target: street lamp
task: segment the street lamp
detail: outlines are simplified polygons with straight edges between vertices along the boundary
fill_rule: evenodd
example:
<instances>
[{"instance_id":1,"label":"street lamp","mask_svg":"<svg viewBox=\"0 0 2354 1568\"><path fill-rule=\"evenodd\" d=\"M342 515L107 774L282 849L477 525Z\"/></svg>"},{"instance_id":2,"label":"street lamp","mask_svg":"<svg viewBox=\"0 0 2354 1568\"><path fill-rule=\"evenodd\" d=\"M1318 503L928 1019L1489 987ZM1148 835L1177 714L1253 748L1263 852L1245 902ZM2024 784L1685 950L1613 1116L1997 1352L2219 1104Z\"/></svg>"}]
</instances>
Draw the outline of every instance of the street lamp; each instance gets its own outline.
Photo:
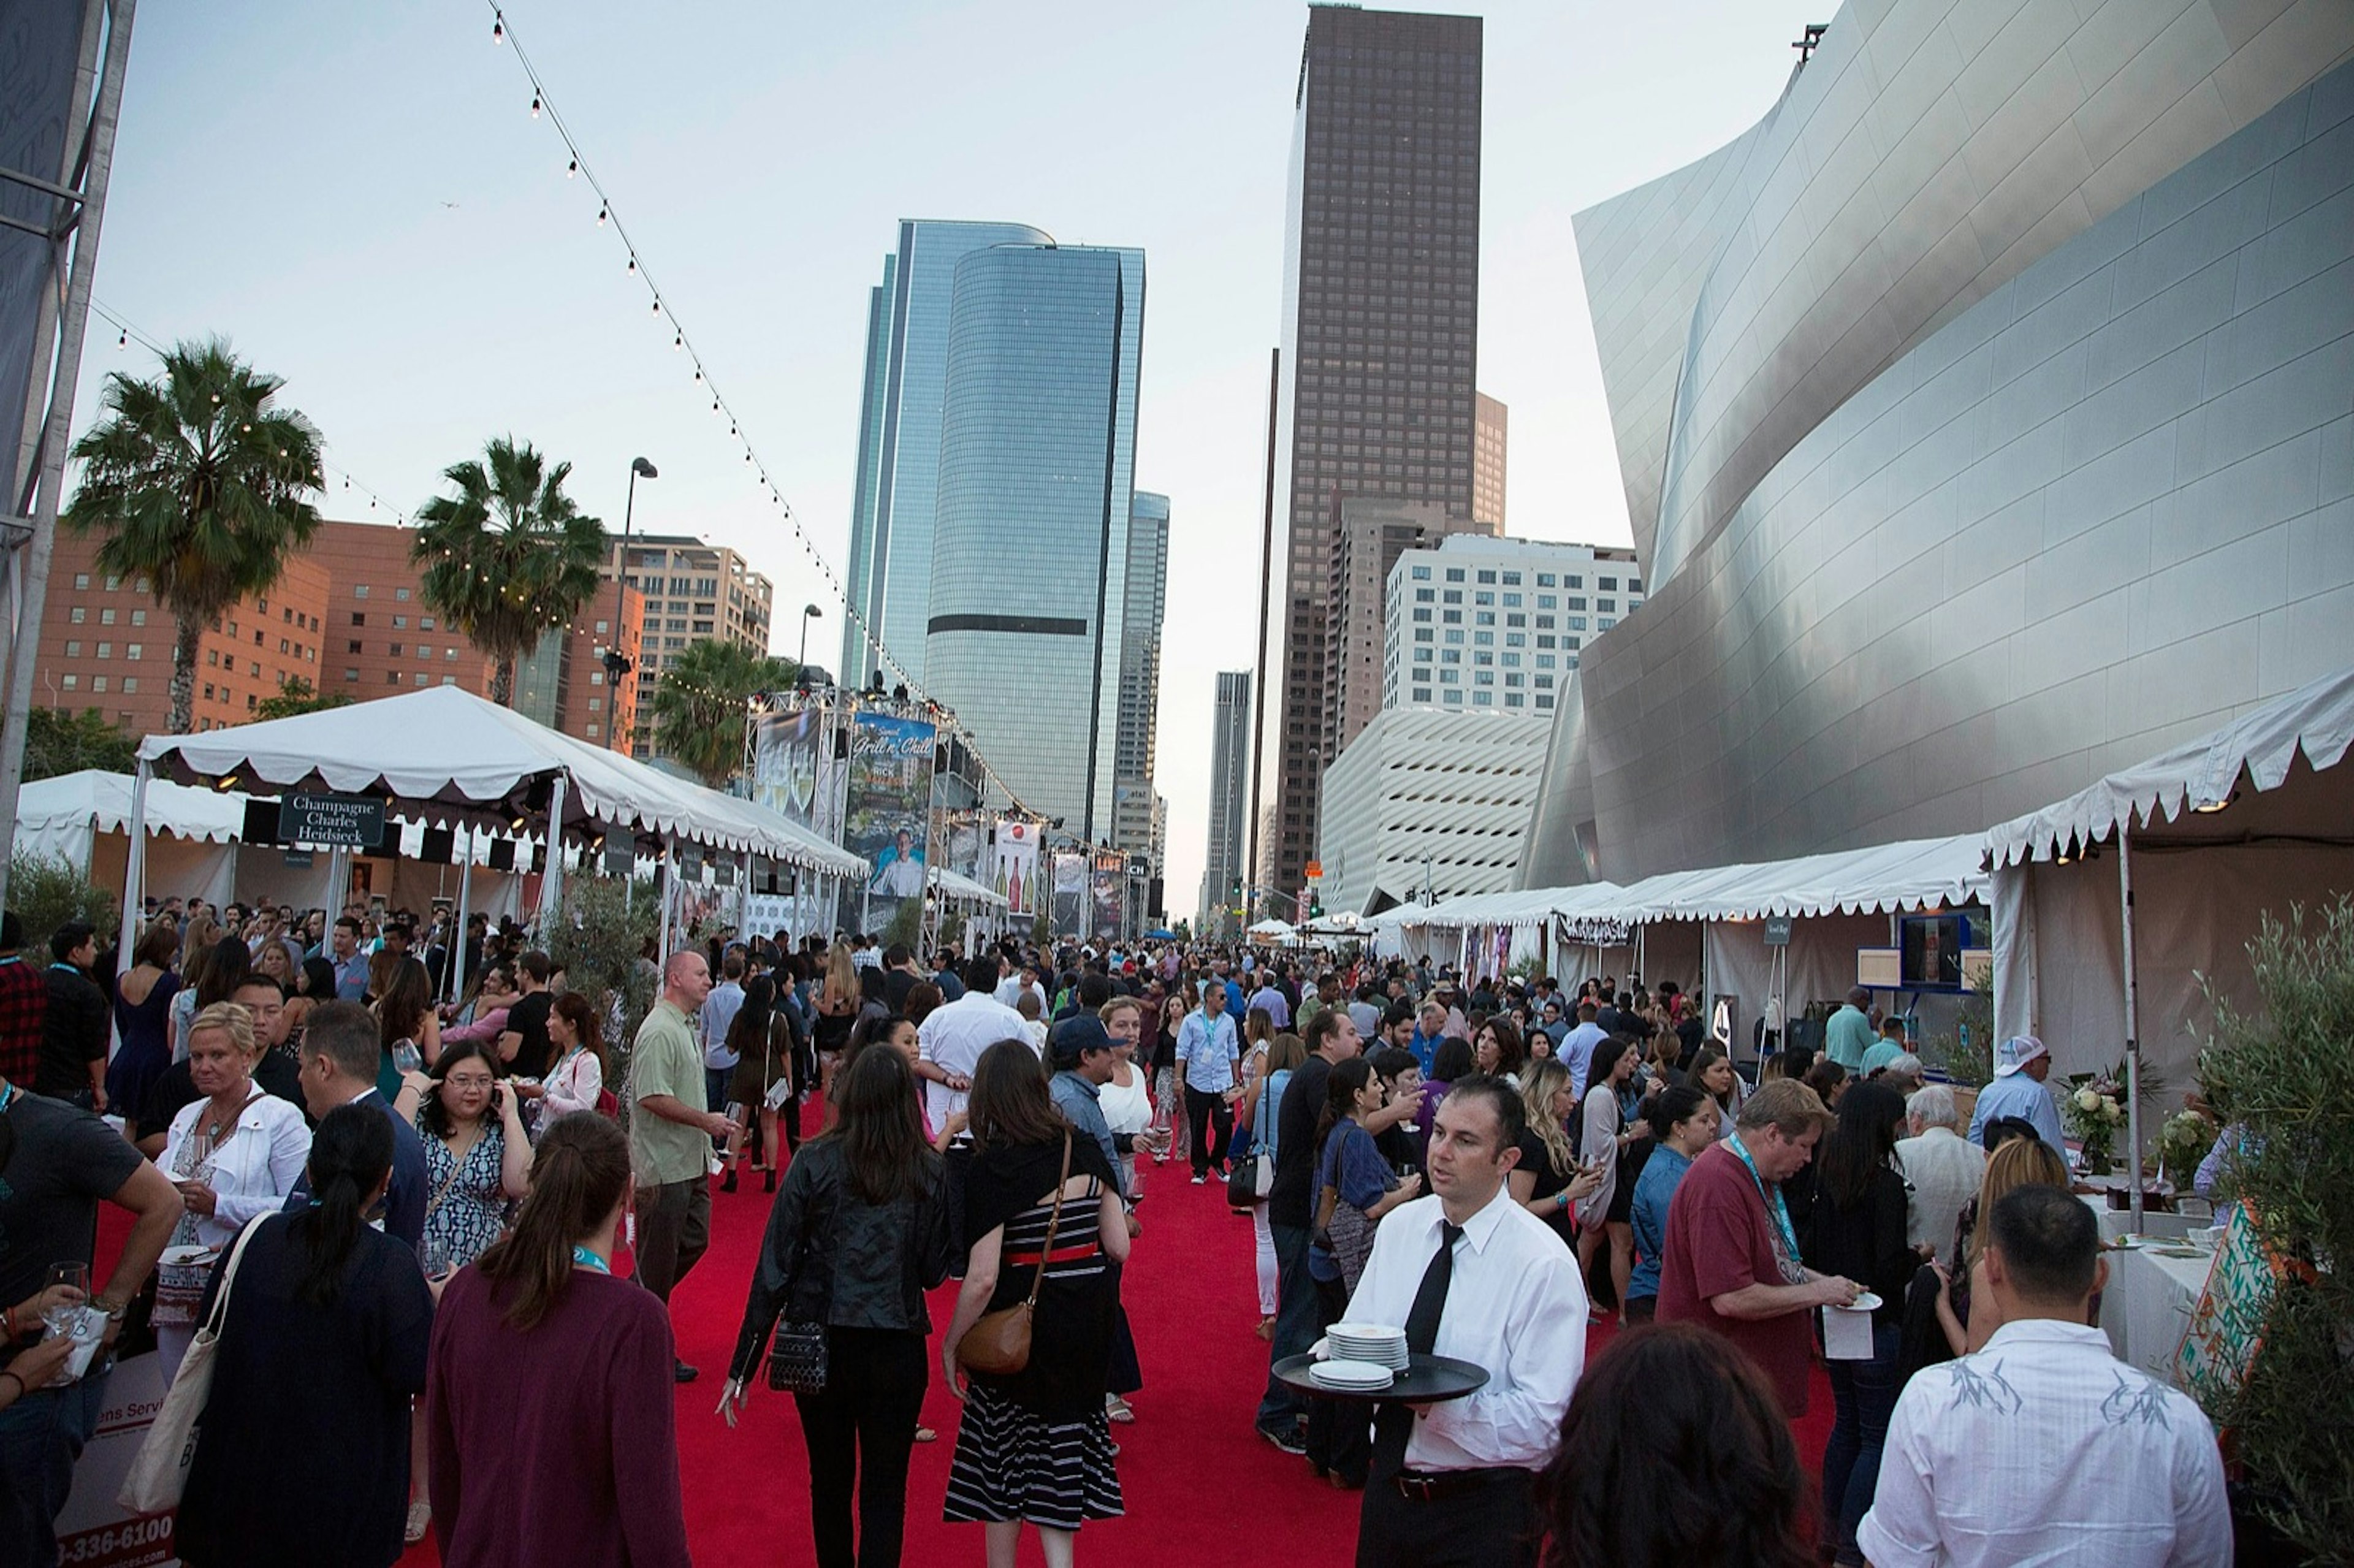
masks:
<instances>
[{"instance_id":1,"label":"street lamp","mask_svg":"<svg viewBox=\"0 0 2354 1568\"><path fill-rule=\"evenodd\" d=\"M800 641L796 662L797 668L806 665L806 641L810 620L821 617L823 612L816 603L806 604L802 615Z\"/></svg>"},{"instance_id":2,"label":"street lamp","mask_svg":"<svg viewBox=\"0 0 2354 1568\"><path fill-rule=\"evenodd\" d=\"M610 640L602 658L609 678L609 694L618 710L618 693L621 683L633 669L633 662L620 648L626 600L628 554L633 519L634 486L639 476L651 480L658 478L658 469L642 455L631 460L625 508L624 534L616 570L616 606ZM613 749L621 750L621 736L618 726L609 726Z\"/></svg>"}]
</instances>

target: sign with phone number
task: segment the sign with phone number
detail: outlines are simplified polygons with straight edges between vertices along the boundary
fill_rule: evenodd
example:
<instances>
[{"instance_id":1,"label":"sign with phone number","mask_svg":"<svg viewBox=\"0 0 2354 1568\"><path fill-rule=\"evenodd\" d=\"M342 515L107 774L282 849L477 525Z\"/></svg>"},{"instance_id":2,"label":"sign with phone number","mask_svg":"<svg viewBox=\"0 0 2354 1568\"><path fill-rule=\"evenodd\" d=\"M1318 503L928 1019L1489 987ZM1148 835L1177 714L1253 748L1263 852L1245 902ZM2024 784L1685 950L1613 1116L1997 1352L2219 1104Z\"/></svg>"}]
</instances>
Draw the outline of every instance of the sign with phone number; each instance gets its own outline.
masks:
<instances>
[{"instance_id":1,"label":"sign with phone number","mask_svg":"<svg viewBox=\"0 0 2354 1568\"><path fill-rule=\"evenodd\" d=\"M74 1568L151 1568L175 1561L173 1515L160 1515L81 1531L60 1539L60 1562Z\"/></svg>"}]
</instances>

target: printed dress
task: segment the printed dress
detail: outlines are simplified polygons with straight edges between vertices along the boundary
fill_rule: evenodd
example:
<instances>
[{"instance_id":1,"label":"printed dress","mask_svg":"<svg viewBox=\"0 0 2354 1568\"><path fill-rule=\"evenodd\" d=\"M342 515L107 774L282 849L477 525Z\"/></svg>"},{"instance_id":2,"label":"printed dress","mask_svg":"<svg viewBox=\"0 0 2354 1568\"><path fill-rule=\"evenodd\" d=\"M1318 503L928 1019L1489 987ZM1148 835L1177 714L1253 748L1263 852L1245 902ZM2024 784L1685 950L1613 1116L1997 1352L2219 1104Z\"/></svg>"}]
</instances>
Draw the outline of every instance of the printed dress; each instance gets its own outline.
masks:
<instances>
[{"instance_id":1,"label":"printed dress","mask_svg":"<svg viewBox=\"0 0 2354 1568\"><path fill-rule=\"evenodd\" d=\"M454 1160L446 1143L419 1123L418 1128L424 1151L429 1198L421 1242L422 1249L430 1254L439 1244L451 1270L472 1263L504 1232L509 1205L503 1190L504 1128L497 1121L485 1118L482 1132L460 1162Z\"/></svg>"}]
</instances>

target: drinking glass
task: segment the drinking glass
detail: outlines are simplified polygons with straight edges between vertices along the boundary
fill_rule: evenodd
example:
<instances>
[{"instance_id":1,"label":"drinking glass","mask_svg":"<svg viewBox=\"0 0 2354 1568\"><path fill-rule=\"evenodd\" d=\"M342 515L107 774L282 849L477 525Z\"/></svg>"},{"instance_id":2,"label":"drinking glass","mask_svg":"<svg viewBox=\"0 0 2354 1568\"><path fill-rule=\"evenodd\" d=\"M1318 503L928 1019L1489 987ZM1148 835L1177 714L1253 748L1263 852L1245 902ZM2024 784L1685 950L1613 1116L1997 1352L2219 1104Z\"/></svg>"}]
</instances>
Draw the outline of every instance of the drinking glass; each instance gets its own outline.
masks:
<instances>
[{"instance_id":1,"label":"drinking glass","mask_svg":"<svg viewBox=\"0 0 2354 1568\"><path fill-rule=\"evenodd\" d=\"M72 1300L60 1300L45 1297L42 1318L51 1336L70 1336L80 1326L90 1295L90 1272L88 1264L77 1262L59 1262L48 1267L44 1290L63 1287L74 1293Z\"/></svg>"},{"instance_id":2,"label":"drinking glass","mask_svg":"<svg viewBox=\"0 0 2354 1568\"><path fill-rule=\"evenodd\" d=\"M420 1241L419 1247L419 1261L425 1277L429 1279L438 1279L452 1271L452 1256L449 1243L438 1237L429 1237Z\"/></svg>"}]
</instances>

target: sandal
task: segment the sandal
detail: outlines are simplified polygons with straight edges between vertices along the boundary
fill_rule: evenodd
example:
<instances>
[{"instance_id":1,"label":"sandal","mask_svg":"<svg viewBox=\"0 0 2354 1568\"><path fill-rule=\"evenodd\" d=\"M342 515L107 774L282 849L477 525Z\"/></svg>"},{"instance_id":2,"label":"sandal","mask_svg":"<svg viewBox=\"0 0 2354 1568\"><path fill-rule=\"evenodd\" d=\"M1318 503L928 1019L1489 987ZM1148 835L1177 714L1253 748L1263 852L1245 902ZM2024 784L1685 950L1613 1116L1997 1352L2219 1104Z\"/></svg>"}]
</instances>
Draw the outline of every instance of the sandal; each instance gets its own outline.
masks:
<instances>
[{"instance_id":1,"label":"sandal","mask_svg":"<svg viewBox=\"0 0 2354 1568\"><path fill-rule=\"evenodd\" d=\"M1118 1395L1108 1395L1106 1404L1107 1418L1110 1421L1122 1424L1132 1424L1136 1419L1134 1411L1125 1399Z\"/></svg>"},{"instance_id":2,"label":"sandal","mask_svg":"<svg viewBox=\"0 0 2354 1568\"><path fill-rule=\"evenodd\" d=\"M938 1433L928 1425L918 1424L915 1429L913 1440L917 1443L929 1443L937 1440Z\"/></svg>"},{"instance_id":3,"label":"sandal","mask_svg":"<svg viewBox=\"0 0 2354 1568\"><path fill-rule=\"evenodd\" d=\"M411 1501L407 1512L404 1533L405 1543L413 1547L423 1541L429 1526L431 1516L430 1504L423 1500Z\"/></svg>"}]
</instances>

